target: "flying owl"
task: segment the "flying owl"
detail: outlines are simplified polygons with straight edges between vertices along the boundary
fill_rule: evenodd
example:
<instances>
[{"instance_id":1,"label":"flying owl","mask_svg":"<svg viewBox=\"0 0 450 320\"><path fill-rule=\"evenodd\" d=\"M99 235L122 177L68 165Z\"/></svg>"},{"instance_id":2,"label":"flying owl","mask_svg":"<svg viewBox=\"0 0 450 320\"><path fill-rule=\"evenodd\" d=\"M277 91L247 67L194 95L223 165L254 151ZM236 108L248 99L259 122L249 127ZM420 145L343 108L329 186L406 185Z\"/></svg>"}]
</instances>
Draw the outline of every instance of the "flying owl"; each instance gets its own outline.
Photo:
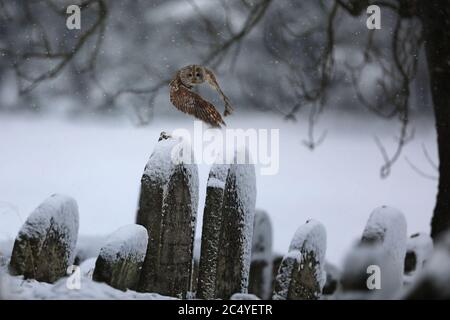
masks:
<instances>
[{"instance_id":1,"label":"flying owl","mask_svg":"<svg viewBox=\"0 0 450 320\"><path fill-rule=\"evenodd\" d=\"M222 91L212 71L205 67L198 65L189 65L178 70L175 76L171 81L169 85L170 91L170 101L176 108L185 113L192 115L197 118L214 127L220 128L222 125L226 125L222 117L213 104L203 98L198 94L192 91L193 86L204 83L205 81L218 92L225 104L224 117L232 113L233 109L228 98Z\"/></svg>"}]
</instances>

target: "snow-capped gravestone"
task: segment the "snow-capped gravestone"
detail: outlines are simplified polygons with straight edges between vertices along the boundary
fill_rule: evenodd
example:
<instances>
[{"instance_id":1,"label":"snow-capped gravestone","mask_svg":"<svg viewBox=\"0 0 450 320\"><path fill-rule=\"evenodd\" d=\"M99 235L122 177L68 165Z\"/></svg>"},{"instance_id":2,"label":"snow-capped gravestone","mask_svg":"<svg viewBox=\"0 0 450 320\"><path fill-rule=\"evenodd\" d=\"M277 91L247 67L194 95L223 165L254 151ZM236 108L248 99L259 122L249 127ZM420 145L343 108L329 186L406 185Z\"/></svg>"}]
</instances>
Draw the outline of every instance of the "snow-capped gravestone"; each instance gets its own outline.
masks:
<instances>
[{"instance_id":1,"label":"snow-capped gravestone","mask_svg":"<svg viewBox=\"0 0 450 320\"><path fill-rule=\"evenodd\" d=\"M361 244L375 244L380 245L385 252L388 260L390 272L389 276L390 280L389 286L392 295L395 295L401 287L403 282L403 273L406 250L407 230L407 224L404 215L396 209L386 206L382 206L374 210L370 216L362 236ZM382 275L386 275L385 271Z\"/></svg>"},{"instance_id":2,"label":"snow-capped gravestone","mask_svg":"<svg viewBox=\"0 0 450 320\"><path fill-rule=\"evenodd\" d=\"M140 291L155 292L165 295L183 297L191 290L193 258L193 250L198 198L198 176L197 167L193 160L191 146L183 139L171 137L163 132L146 166L141 181L141 188L136 223L142 225L148 230L149 238L146 258L142 270L138 288Z\"/></svg>"},{"instance_id":3,"label":"snow-capped gravestone","mask_svg":"<svg viewBox=\"0 0 450 320\"><path fill-rule=\"evenodd\" d=\"M100 250L99 256L96 261L93 276L93 280L100 282L104 282L115 288L125 291L127 289L135 289L138 283L141 270L147 250L148 234L146 228L140 225L133 224L121 227L108 238L106 243Z\"/></svg>"},{"instance_id":4,"label":"snow-capped gravestone","mask_svg":"<svg viewBox=\"0 0 450 320\"><path fill-rule=\"evenodd\" d=\"M249 283L249 292L263 299L269 299L271 295L272 283L272 228L269 215L264 211L260 210L256 210L253 233L251 260Z\"/></svg>"},{"instance_id":5,"label":"snow-capped gravestone","mask_svg":"<svg viewBox=\"0 0 450 320\"><path fill-rule=\"evenodd\" d=\"M255 167L251 162L249 154L247 150L240 149L235 154L233 164L230 165L224 189L222 217L219 240L217 259L215 294L215 298L229 299L234 293L247 293L250 264L253 229L256 197L256 186ZM245 157L247 162L241 161Z\"/></svg>"},{"instance_id":6,"label":"snow-capped gravestone","mask_svg":"<svg viewBox=\"0 0 450 320\"><path fill-rule=\"evenodd\" d=\"M321 293L326 280L326 275L324 269L326 245L326 232L325 228L320 222L313 220L308 220L307 223L298 228L291 242L288 253L282 260L275 282L275 286L273 296L273 300L310 300L320 298Z\"/></svg>"},{"instance_id":7,"label":"snow-capped gravestone","mask_svg":"<svg viewBox=\"0 0 450 320\"><path fill-rule=\"evenodd\" d=\"M450 300L450 232L448 232L439 237L432 255L421 272L414 281L403 297L404 299L415 300Z\"/></svg>"},{"instance_id":8,"label":"snow-capped gravestone","mask_svg":"<svg viewBox=\"0 0 450 320\"><path fill-rule=\"evenodd\" d=\"M219 240L222 223L223 200L225 185L227 178L229 169L229 165L225 164L214 164L211 168L208 178L202 228L201 249L198 274L197 297L203 299L215 299L215 294L217 261L219 246Z\"/></svg>"},{"instance_id":9,"label":"snow-capped gravestone","mask_svg":"<svg viewBox=\"0 0 450 320\"><path fill-rule=\"evenodd\" d=\"M342 290L337 294L337 298L345 300L356 299L379 299L392 297L392 288L396 288L390 283L392 267L393 265L388 259L388 255L381 245L377 244L367 244L357 243L357 245L350 250L345 259L342 270L341 281Z\"/></svg>"},{"instance_id":10,"label":"snow-capped gravestone","mask_svg":"<svg viewBox=\"0 0 450 320\"><path fill-rule=\"evenodd\" d=\"M58 194L54 194L43 202L39 207L35 209L27 219L16 238L14 245L10 263L10 272L14 275L22 275L27 279L29 278L44 282L52 283L66 275L66 270L72 263L77 238L79 223L78 207L76 201L70 197Z\"/></svg>"},{"instance_id":11,"label":"snow-capped gravestone","mask_svg":"<svg viewBox=\"0 0 450 320\"><path fill-rule=\"evenodd\" d=\"M404 265L405 281L407 283L411 282L416 275L420 273L430 257L433 252L433 242L431 238L428 234L424 233L418 233L411 235L407 242L407 248Z\"/></svg>"}]
</instances>

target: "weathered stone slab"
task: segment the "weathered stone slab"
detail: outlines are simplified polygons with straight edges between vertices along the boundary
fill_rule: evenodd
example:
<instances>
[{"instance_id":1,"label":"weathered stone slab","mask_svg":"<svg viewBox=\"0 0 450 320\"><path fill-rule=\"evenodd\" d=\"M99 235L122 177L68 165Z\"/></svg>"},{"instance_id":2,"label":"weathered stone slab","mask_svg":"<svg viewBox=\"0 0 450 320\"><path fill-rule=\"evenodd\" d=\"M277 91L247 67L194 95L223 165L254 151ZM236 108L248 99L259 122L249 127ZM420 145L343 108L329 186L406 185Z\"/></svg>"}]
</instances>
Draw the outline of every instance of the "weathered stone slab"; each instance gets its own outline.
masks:
<instances>
[{"instance_id":1,"label":"weathered stone slab","mask_svg":"<svg viewBox=\"0 0 450 320\"><path fill-rule=\"evenodd\" d=\"M10 272L14 275L23 275L26 279L30 278L45 282L53 283L61 277L66 275L66 271L68 267L72 262L78 233L78 207L75 200L67 196L55 194L48 198L36 209L30 215L21 229L15 241L10 263Z\"/></svg>"}]
</instances>

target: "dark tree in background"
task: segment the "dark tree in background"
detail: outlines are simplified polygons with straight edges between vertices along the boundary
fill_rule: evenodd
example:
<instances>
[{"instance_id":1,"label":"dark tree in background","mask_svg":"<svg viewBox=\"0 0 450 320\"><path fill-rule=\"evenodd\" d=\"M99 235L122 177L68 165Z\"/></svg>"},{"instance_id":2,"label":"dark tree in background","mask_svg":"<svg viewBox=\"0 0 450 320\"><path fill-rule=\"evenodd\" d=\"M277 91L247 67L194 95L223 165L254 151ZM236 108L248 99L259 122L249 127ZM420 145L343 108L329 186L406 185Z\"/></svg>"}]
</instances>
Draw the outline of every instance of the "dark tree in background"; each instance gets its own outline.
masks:
<instances>
[{"instance_id":1,"label":"dark tree in background","mask_svg":"<svg viewBox=\"0 0 450 320\"><path fill-rule=\"evenodd\" d=\"M67 16L64 8L76 1L60 0L12 1L0 0L0 86L16 81L21 97L17 106L45 104L59 96L72 97L75 105L100 114L130 110L137 124L149 124L154 106L167 97L167 85L174 71L185 64L200 63L213 67L230 86L227 90L235 104L271 111L293 120L306 109L309 129L303 144L312 150L326 139L326 132L316 133L316 125L322 112L334 104L342 109L360 106L385 119L398 119L399 131L396 148L390 152L377 138L376 143L383 157L380 175L386 177L408 141L412 139L413 131L408 126L413 112L427 113L412 102L417 94L417 84L429 82L429 88L421 88L423 92L431 91L436 128L439 163L439 185L431 232L434 239L450 226L450 0L312 0L306 1L276 0L216 0L200 5L195 0L144 0L128 1L90 0L78 1L83 13L83 29L78 31L61 30ZM366 25L368 5L378 5L382 11L382 30L369 30ZM191 14L173 18L170 14L182 6L188 6ZM421 65L429 72L421 72ZM376 70L375 75L367 70Z\"/></svg>"},{"instance_id":2,"label":"dark tree in background","mask_svg":"<svg viewBox=\"0 0 450 320\"><path fill-rule=\"evenodd\" d=\"M435 210L432 221L432 235L434 239L443 231L450 229L450 30L450 1L445 1L434 0L432 1L421 1L420 12L420 18L423 25L425 36L425 44L427 59L431 81L430 85L432 94L436 124L437 140L439 159L439 184Z\"/></svg>"}]
</instances>

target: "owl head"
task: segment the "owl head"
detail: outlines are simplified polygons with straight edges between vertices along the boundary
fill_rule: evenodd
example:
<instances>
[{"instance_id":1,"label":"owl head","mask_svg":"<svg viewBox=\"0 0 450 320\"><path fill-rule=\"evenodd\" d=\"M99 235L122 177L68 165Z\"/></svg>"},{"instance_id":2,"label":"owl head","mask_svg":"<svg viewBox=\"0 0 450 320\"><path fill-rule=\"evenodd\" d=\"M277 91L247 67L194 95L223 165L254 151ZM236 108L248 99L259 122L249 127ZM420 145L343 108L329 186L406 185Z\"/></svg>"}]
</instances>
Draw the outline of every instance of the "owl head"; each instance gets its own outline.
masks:
<instances>
[{"instance_id":1,"label":"owl head","mask_svg":"<svg viewBox=\"0 0 450 320\"><path fill-rule=\"evenodd\" d=\"M205 74L204 70L201 66L197 65L190 65L180 69L180 78L183 83L184 84L190 86L203 83L205 80Z\"/></svg>"}]
</instances>

